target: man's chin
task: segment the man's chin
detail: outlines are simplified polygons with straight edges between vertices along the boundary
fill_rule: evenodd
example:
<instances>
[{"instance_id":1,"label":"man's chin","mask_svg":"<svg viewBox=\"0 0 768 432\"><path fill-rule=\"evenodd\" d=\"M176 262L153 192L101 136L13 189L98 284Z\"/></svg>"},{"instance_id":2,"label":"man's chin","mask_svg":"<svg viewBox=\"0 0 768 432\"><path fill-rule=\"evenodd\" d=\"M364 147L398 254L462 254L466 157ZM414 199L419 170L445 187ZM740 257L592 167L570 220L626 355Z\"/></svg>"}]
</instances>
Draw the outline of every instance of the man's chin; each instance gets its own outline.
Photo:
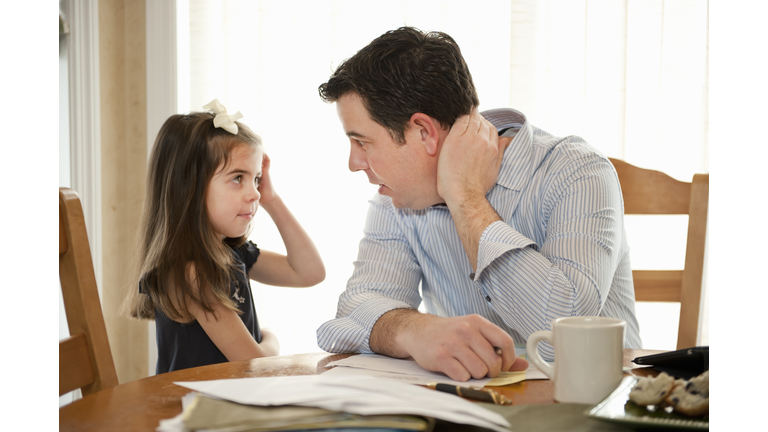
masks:
<instances>
[{"instance_id":1,"label":"man's chin","mask_svg":"<svg viewBox=\"0 0 768 432\"><path fill-rule=\"evenodd\" d=\"M432 205L421 203L408 203L402 202L396 199L397 198L390 197L392 201L394 207L399 209L422 210L431 207Z\"/></svg>"},{"instance_id":2,"label":"man's chin","mask_svg":"<svg viewBox=\"0 0 768 432\"><path fill-rule=\"evenodd\" d=\"M395 196L388 194L381 194L389 197L394 207L400 209L421 210L438 205L444 205L443 201L436 203L431 202L425 199L420 199L416 201L409 201L401 197Z\"/></svg>"},{"instance_id":3,"label":"man's chin","mask_svg":"<svg viewBox=\"0 0 768 432\"><path fill-rule=\"evenodd\" d=\"M385 196L389 196L390 199L394 207L400 209L413 209L413 207L408 203L401 200L397 197L392 196L388 195Z\"/></svg>"}]
</instances>

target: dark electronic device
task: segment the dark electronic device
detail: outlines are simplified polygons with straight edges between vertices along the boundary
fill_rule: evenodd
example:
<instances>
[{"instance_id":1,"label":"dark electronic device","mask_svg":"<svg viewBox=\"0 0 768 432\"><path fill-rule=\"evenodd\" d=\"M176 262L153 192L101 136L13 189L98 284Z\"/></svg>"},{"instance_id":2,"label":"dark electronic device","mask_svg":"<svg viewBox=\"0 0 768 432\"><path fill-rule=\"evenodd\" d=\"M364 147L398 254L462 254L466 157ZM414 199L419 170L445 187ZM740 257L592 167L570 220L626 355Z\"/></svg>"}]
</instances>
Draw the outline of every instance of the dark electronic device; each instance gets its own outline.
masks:
<instances>
[{"instance_id":1,"label":"dark electronic device","mask_svg":"<svg viewBox=\"0 0 768 432\"><path fill-rule=\"evenodd\" d=\"M708 345L701 347L697 347L687 348L669 352L634 358L633 363L644 366L649 365L653 366L656 370L664 372L677 378L688 379L699 375L705 371L709 370L708 351Z\"/></svg>"}]
</instances>

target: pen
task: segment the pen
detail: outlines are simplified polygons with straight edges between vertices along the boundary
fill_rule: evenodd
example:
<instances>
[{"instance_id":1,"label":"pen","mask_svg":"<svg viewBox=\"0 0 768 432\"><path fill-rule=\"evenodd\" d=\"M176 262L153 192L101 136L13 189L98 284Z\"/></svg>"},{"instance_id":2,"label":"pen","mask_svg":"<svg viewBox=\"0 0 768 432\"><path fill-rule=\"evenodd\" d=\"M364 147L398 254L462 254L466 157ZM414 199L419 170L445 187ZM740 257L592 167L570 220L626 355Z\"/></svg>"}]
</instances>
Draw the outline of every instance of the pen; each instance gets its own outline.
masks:
<instances>
[{"instance_id":1,"label":"pen","mask_svg":"<svg viewBox=\"0 0 768 432\"><path fill-rule=\"evenodd\" d=\"M507 404L511 404L511 401L504 396L492 390L480 390L480 389L455 386L449 384L435 383L428 383L428 387L435 390L452 394L465 398L502 405Z\"/></svg>"}]
</instances>

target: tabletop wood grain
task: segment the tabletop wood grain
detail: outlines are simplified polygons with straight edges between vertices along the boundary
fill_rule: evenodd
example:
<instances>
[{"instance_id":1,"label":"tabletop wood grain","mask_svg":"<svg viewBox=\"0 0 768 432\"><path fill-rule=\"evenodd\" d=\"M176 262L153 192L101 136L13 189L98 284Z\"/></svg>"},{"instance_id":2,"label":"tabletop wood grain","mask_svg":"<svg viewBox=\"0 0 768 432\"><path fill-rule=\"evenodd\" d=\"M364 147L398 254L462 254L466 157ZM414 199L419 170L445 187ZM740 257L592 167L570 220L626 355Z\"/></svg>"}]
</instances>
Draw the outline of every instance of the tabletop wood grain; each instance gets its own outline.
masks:
<instances>
[{"instance_id":1,"label":"tabletop wood grain","mask_svg":"<svg viewBox=\"0 0 768 432\"><path fill-rule=\"evenodd\" d=\"M190 392L189 389L175 385L174 381L196 381L234 378L313 375L324 372L328 363L348 357L352 354L309 353L231 362L176 371L129 382L91 394L59 409L59 431L155 431L160 420L174 417L182 411L181 397ZM531 404L554 404L554 383L548 380L531 380L507 386L494 388L512 400L514 405ZM661 352L654 350L628 350L624 352L624 366L636 366L630 362L636 357ZM654 372L635 370L634 374L642 375Z\"/></svg>"}]
</instances>

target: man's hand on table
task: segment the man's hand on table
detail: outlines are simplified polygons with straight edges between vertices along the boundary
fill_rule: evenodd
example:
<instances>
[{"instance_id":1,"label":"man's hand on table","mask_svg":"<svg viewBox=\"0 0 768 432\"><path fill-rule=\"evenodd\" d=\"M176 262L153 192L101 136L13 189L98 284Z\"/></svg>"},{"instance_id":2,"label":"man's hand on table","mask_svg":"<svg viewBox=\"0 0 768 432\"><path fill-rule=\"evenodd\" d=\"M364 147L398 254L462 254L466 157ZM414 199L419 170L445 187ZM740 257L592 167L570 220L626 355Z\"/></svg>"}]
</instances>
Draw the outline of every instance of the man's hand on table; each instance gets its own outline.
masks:
<instances>
[{"instance_id":1,"label":"man's hand on table","mask_svg":"<svg viewBox=\"0 0 768 432\"><path fill-rule=\"evenodd\" d=\"M514 341L507 333L486 319L478 315L444 318L408 309L397 309L386 313L379 318L371 333L370 348L376 352L398 358L412 357L419 365L428 370L442 372L457 381L466 381L471 378L497 377L501 371L515 371L528 369L528 362L515 356ZM496 348L501 349L501 355L497 354Z\"/></svg>"}]
</instances>

